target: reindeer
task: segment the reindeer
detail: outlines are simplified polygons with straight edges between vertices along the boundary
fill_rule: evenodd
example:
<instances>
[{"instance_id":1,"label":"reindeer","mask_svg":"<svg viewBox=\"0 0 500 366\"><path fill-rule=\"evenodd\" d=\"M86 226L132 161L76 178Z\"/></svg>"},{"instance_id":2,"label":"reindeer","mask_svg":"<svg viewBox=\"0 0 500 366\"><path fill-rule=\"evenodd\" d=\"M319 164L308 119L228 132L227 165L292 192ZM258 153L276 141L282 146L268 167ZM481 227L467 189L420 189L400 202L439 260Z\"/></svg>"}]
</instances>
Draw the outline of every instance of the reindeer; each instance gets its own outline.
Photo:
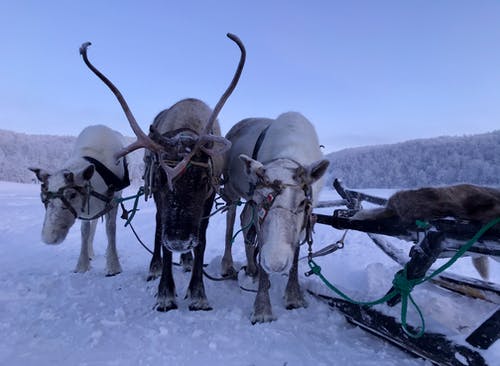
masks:
<instances>
[{"instance_id":1,"label":"reindeer","mask_svg":"<svg viewBox=\"0 0 500 366\"><path fill-rule=\"evenodd\" d=\"M40 168L30 168L41 182L41 198L46 210L42 230L42 240L48 244L59 244L64 241L70 229L77 219L81 219L81 251L75 271L82 273L90 270L90 260L93 255L93 242L98 217L106 216L106 232L108 238L106 272L107 276L112 276L122 272L116 248L116 229L117 201L121 196L121 190L129 185L128 169L125 158L116 159L114 154L123 149L123 137L117 132L103 125L86 127L77 138L71 157L57 172L52 173Z\"/></svg>"},{"instance_id":2,"label":"reindeer","mask_svg":"<svg viewBox=\"0 0 500 366\"><path fill-rule=\"evenodd\" d=\"M322 177L330 163L323 157L314 127L305 117L298 113L289 112L281 115L276 119L252 118L240 121L225 136L233 144L227 155L226 167L223 174L225 182L222 195L228 204L225 249L221 264L223 276L235 276L231 251L231 242L236 211L236 203L242 196L247 202L241 214L247 260L246 274L253 277L259 276L258 290L251 319L252 323L274 321L268 290L270 286L269 273L288 273L289 277L285 292L285 305L288 310L307 306L298 282L298 266L299 244L312 234L311 212L323 183ZM256 250L260 253L256 262Z\"/></svg>"},{"instance_id":3,"label":"reindeer","mask_svg":"<svg viewBox=\"0 0 500 366\"><path fill-rule=\"evenodd\" d=\"M212 310L207 299L203 282L203 264L206 241L206 232L215 194L219 187L224 161L224 153L230 146L230 142L221 136L217 115L236 86L243 69L246 53L243 45L236 35L226 35L237 44L241 52L241 57L232 81L212 112L203 101L195 99L184 99L158 114L150 128L150 134L146 135L140 128L121 94L115 86L89 62L86 53L89 43L83 44L80 51L86 64L113 92L121 105L138 140L116 155L120 157L141 147L148 149L145 155L146 167L146 180L151 179L150 187L157 209L156 215L155 248L150 267L150 278L155 277L161 268L161 277L158 290L156 310L164 312L177 308L174 279L172 272L172 252L186 253L194 250L193 268L186 296L190 299L189 310ZM164 253L161 260L160 247Z\"/></svg>"}]
</instances>

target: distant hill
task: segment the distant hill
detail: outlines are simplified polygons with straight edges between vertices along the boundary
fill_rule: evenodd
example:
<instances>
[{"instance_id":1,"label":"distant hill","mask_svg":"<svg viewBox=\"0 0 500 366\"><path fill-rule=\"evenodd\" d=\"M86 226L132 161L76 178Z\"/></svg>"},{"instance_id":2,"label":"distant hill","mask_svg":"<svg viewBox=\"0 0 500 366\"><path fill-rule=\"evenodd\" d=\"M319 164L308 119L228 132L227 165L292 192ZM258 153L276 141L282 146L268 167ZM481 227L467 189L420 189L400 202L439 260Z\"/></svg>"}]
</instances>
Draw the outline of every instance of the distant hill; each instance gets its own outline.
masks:
<instances>
[{"instance_id":1,"label":"distant hill","mask_svg":"<svg viewBox=\"0 0 500 366\"><path fill-rule=\"evenodd\" d=\"M464 182L483 185L500 186L500 130L489 133L458 137L443 137L413 140L401 143L346 149L326 155L331 163L328 173L327 185L331 186L333 179L340 178L346 186L360 188L409 188L433 185L446 185Z\"/></svg>"},{"instance_id":2,"label":"distant hill","mask_svg":"<svg viewBox=\"0 0 500 366\"><path fill-rule=\"evenodd\" d=\"M32 167L40 167L50 171L56 171L69 157L76 139L74 136L33 135L9 131L0 129L0 180L25 183L36 182L35 175L27 168ZM134 152L127 157L129 164L130 177L133 183L141 184L143 168L143 148ZM125 138L131 141L133 138Z\"/></svg>"},{"instance_id":3,"label":"distant hill","mask_svg":"<svg viewBox=\"0 0 500 366\"><path fill-rule=\"evenodd\" d=\"M459 137L444 137L415 140L389 145L381 145L347 149L326 155L331 162L327 176L327 184L330 188L334 178L340 178L346 186L356 188L407 188L431 185L445 185L463 182L485 185L500 186L500 130L489 133ZM54 171L68 158L76 137L71 136L31 135L4 130L0 130L0 180L26 183L34 182L34 175L27 167L42 167ZM142 185L143 163L143 150L141 149L129 155L129 170L133 183Z\"/></svg>"}]
</instances>

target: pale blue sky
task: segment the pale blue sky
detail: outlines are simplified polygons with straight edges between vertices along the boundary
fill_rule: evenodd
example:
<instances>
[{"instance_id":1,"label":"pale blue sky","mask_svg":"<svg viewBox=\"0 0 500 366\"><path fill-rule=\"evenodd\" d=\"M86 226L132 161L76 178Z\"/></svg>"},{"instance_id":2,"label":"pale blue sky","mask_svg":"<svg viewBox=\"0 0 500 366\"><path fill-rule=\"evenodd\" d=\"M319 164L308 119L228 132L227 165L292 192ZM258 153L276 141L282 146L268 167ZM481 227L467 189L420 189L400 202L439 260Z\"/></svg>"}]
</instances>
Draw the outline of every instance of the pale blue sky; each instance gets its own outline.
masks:
<instances>
[{"instance_id":1,"label":"pale blue sky","mask_svg":"<svg viewBox=\"0 0 500 366\"><path fill-rule=\"evenodd\" d=\"M86 125L99 123L106 124L130 136L132 132L114 96L83 64L77 49L83 41L92 41L88 56L123 92L142 128L146 130L156 114L182 98L195 96L213 107L231 79L239 58L238 47L224 35L230 31L240 36L247 49L247 61L240 83L219 116L224 134L239 120L253 116L274 117L288 110L300 111L314 123L327 152L349 147L402 141L416 138L488 132L500 128L500 1L492 0L296 1L231 0L181 1L49 1L0 1L0 128L29 133L76 135Z\"/></svg>"}]
</instances>

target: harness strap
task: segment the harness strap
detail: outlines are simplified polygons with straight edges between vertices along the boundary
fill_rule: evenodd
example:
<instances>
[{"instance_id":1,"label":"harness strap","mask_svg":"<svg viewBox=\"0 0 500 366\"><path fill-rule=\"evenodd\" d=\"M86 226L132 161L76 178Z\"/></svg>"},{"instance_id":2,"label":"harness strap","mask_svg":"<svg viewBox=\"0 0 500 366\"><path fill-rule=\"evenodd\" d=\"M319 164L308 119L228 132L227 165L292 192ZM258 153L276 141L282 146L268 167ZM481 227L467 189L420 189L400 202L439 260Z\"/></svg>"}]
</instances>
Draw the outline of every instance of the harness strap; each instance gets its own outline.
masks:
<instances>
[{"instance_id":1,"label":"harness strap","mask_svg":"<svg viewBox=\"0 0 500 366\"><path fill-rule=\"evenodd\" d=\"M83 158L94 165L97 172L103 179L107 186L111 189L116 192L122 190L130 185L128 166L125 157L123 159L124 177L121 179L102 163L96 159L88 156L84 156Z\"/></svg>"},{"instance_id":2,"label":"harness strap","mask_svg":"<svg viewBox=\"0 0 500 366\"><path fill-rule=\"evenodd\" d=\"M262 130L257 139L252 154L252 159L256 160L260 149L267 132L270 126L270 123L266 128Z\"/></svg>"}]
</instances>

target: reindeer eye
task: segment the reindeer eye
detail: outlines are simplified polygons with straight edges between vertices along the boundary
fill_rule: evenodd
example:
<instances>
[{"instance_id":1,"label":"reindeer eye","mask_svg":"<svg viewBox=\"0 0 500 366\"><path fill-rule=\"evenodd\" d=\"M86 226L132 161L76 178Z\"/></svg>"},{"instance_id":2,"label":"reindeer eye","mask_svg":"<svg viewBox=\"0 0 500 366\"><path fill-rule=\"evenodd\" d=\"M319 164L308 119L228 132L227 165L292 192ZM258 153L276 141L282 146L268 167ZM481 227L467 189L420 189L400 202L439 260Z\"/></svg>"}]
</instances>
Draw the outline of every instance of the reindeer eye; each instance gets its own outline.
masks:
<instances>
[{"instance_id":1,"label":"reindeer eye","mask_svg":"<svg viewBox=\"0 0 500 366\"><path fill-rule=\"evenodd\" d=\"M65 195L68 199L72 200L76 198L77 197L77 193L73 191L69 191L71 192L66 192Z\"/></svg>"}]
</instances>

